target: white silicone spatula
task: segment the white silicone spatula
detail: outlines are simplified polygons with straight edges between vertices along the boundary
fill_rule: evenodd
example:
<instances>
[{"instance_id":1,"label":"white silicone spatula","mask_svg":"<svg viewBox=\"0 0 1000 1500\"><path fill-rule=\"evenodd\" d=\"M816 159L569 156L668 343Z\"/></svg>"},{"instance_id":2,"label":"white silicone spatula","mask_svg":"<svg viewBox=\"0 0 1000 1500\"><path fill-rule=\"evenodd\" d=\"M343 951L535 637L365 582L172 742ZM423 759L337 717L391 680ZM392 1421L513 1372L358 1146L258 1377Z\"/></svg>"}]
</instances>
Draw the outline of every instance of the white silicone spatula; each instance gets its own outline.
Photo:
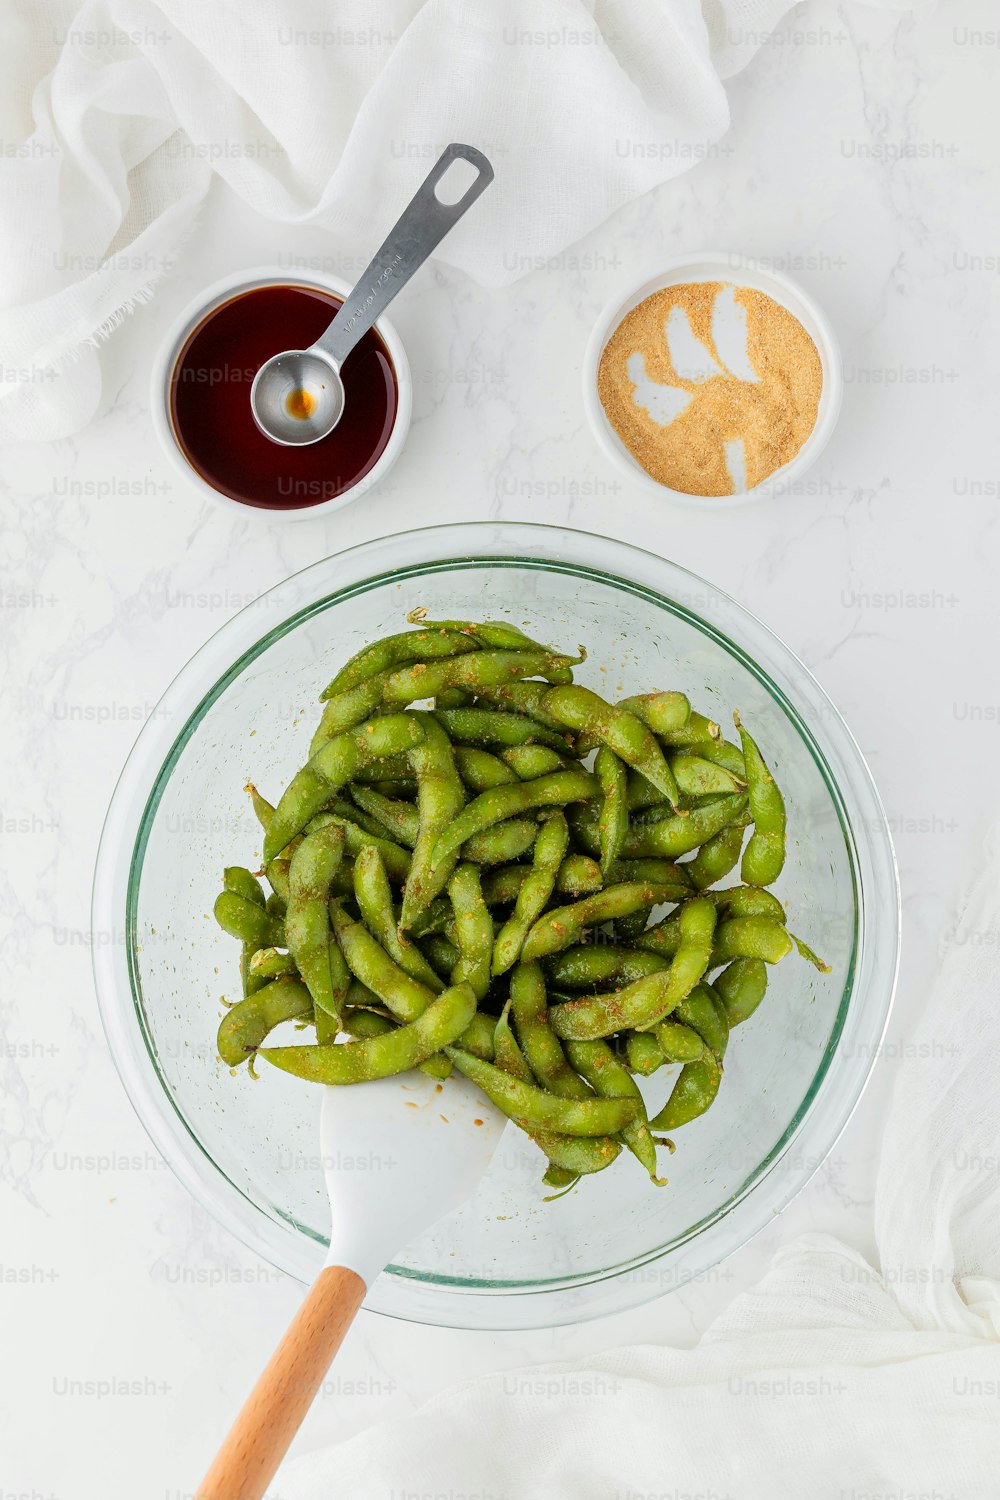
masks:
<instances>
[{"instance_id":1,"label":"white silicone spatula","mask_svg":"<svg viewBox=\"0 0 1000 1500\"><path fill-rule=\"evenodd\" d=\"M327 1262L241 1410L195 1496L195 1500L259 1500L278 1467L372 1282L396 1252L473 1194L494 1153L506 1121L504 1116L468 1081L456 1075L441 1083L417 1071L379 1081L323 1090L320 1140L333 1221ZM344 1163L364 1157L365 1171L345 1169Z\"/></svg>"}]
</instances>

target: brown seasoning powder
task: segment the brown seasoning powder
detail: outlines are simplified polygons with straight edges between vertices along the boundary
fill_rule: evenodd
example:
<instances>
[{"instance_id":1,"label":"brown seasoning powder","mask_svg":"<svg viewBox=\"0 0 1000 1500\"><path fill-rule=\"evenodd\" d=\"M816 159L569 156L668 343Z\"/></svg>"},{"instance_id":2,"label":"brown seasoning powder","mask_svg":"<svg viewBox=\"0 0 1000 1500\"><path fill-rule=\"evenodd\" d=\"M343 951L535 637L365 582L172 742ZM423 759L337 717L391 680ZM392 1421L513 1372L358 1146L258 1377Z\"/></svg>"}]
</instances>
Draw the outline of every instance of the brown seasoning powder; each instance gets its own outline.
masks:
<instances>
[{"instance_id":1,"label":"brown seasoning powder","mask_svg":"<svg viewBox=\"0 0 1000 1500\"><path fill-rule=\"evenodd\" d=\"M675 284L649 296L622 319L601 356L597 378L598 395L612 427L643 469L663 485L680 492L708 497L734 494L734 484L726 463L725 443L741 439L744 446L746 487L750 490L796 456L815 425L822 384L822 366L816 346L800 322L785 307L759 291L737 287L735 297L746 311L748 361L760 379L751 383L730 374L719 357L712 336L712 311L722 282ZM693 333L725 373L699 381L682 380L673 368L666 340L666 322L674 307L684 310ZM626 368L632 354L642 354L649 380L691 392L693 399L682 414L663 427L632 399L636 388Z\"/></svg>"}]
</instances>

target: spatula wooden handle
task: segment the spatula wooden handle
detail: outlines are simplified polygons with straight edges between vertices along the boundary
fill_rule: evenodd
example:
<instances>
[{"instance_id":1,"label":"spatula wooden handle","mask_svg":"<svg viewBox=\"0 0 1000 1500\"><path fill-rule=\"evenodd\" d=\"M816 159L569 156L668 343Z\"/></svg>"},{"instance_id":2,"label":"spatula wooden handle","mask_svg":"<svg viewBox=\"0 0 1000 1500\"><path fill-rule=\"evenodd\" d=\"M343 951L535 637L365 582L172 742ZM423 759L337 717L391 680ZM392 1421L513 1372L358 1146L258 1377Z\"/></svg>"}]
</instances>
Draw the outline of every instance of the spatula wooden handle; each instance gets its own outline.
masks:
<instances>
[{"instance_id":1,"label":"spatula wooden handle","mask_svg":"<svg viewBox=\"0 0 1000 1500\"><path fill-rule=\"evenodd\" d=\"M321 1272L246 1401L195 1496L195 1500L260 1500L309 1408L325 1374L365 1296L366 1286L357 1273L342 1267L327 1267Z\"/></svg>"}]
</instances>

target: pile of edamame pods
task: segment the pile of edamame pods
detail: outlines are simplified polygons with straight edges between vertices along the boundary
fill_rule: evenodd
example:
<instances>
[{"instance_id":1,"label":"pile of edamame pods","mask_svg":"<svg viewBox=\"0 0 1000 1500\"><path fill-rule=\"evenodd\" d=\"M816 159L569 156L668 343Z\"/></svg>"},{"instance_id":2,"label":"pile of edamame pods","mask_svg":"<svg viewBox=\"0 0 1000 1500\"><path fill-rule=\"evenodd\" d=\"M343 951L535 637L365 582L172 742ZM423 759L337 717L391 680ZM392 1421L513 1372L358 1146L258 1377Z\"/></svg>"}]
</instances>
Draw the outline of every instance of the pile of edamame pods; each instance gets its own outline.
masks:
<instances>
[{"instance_id":1,"label":"pile of edamame pods","mask_svg":"<svg viewBox=\"0 0 1000 1500\"><path fill-rule=\"evenodd\" d=\"M657 1132L671 1132L707 1111L719 1090L730 1031L754 1012L765 995L768 968L796 947L821 968L821 961L787 931L784 907L767 889L784 865L786 813L782 796L751 734L734 715L740 743L731 742L678 691L651 692L611 704L572 678L582 659L540 645L508 622L427 621L418 610L407 618L415 628L377 640L356 654L329 683L308 759L273 806L248 787L263 833L263 870L270 894L246 867L228 867L214 916L240 943L243 998L228 1010L217 1033L220 1056L231 1068L259 1057L287 1072L319 1084L354 1084L419 1067L439 1079L460 1071L534 1140L547 1160L546 1186L563 1189L611 1164L626 1147L657 1184ZM650 1119L635 1079L681 1063L667 1101ZM288 1020L315 1029L315 1043L265 1046L270 1032ZM719 886L739 866L739 883ZM649 926L656 907L669 913Z\"/></svg>"}]
</instances>

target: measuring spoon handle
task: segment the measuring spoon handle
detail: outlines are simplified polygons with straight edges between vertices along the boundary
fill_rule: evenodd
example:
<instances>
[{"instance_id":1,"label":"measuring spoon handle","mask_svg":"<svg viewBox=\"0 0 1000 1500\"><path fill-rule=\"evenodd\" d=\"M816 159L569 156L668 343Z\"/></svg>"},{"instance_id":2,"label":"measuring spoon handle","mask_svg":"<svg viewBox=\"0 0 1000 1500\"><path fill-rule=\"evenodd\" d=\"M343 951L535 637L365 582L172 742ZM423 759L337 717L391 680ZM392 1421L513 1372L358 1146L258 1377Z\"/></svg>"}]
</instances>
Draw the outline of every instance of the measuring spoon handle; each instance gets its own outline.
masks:
<instances>
[{"instance_id":1,"label":"measuring spoon handle","mask_svg":"<svg viewBox=\"0 0 1000 1500\"><path fill-rule=\"evenodd\" d=\"M492 181L495 173L488 159L474 147L454 142L445 149L324 333L313 346L334 359L339 367L403 286ZM477 169L478 175L460 199L452 204L445 204L435 195L435 186L456 159L464 159Z\"/></svg>"}]
</instances>

